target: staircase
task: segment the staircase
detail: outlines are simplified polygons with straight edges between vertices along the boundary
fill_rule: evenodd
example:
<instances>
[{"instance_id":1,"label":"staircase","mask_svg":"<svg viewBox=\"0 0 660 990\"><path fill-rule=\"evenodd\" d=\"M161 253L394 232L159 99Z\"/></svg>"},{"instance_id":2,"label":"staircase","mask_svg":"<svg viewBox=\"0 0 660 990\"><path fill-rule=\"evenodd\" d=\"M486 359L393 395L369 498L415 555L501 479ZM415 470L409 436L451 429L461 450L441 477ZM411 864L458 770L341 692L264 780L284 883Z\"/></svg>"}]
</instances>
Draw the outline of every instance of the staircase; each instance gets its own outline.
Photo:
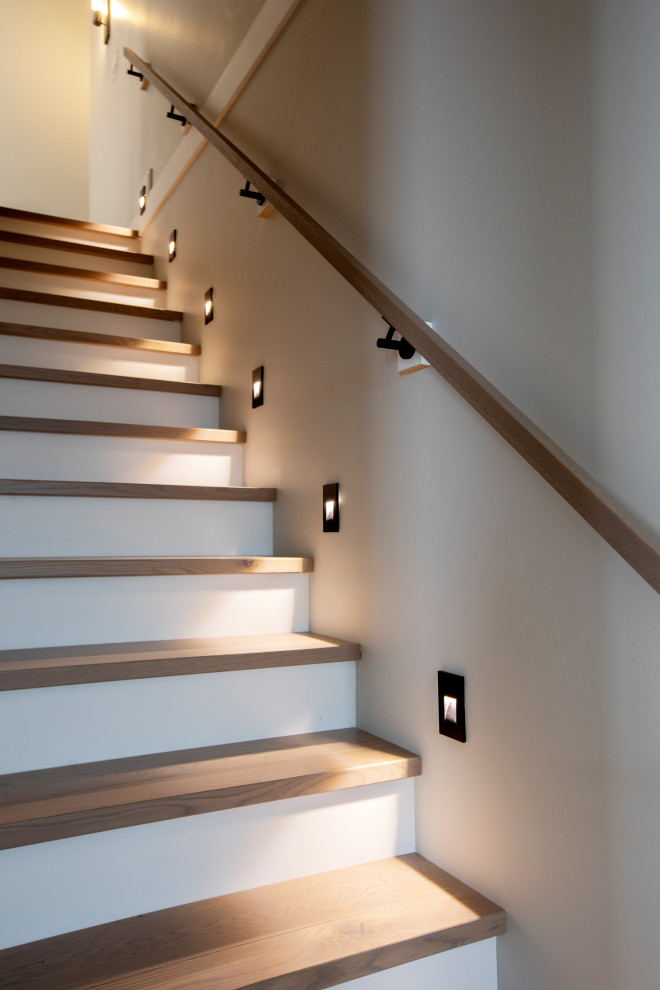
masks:
<instances>
[{"instance_id":1,"label":"staircase","mask_svg":"<svg viewBox=\"0 0 660 990\"><path fill-rule=\"evenodd\" d=\"M420 757L354 727L357 645L308 631L307 590L314 562L302 557L272 557L272 489L242 487L243 432L219 427L220 386L197 383L198 347L180 342L181 314L163 308L167 285L152 276L153 258L141 254L135 231L4 209L0 211L0 629L0 986L5 990L156 990L266 988L309 990L351 982L376 990L400 987L496 990L493 936L505 930L501 909L414 852L413 778L421 772Z\"/></svg>"}]
</instances>

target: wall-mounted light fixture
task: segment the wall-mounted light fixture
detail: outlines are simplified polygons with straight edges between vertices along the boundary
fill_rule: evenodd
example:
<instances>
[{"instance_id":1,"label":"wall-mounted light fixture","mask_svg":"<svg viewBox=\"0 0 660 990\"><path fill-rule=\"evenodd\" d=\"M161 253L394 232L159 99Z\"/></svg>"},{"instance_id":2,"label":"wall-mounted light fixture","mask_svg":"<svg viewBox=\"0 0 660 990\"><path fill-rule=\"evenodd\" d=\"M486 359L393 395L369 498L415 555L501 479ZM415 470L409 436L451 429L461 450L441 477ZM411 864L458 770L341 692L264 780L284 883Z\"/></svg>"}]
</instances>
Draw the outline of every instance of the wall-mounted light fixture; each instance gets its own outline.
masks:
<instances>
[{"instance_id":1,"label":"wall-mounted light fixture","mask_svg":"<svg viewBox=\"0 0 660 990\"><path fill-rule=\"evenodd\" d=\"M339 483L331 483L323 485L323 532L338 532L340 519L339 510Z\"/></svg>"},{"instance_id":2,"label":"wall-mounted light fixture","mask_svg":"<svg viewBox=\"0 0 660 990\"><path fill-rule=\"evenodd\" d=\"M148 168L142 178L138 201L140 217L144 214L146 209L147 201L148 196L153 187L153 168Z\"/></svg>"},{"instance_id":3,"label":"wall-mounted light fixture","mask_svg":"<svg viewBox=\"0 0 660 990\"><path fill-rule=\"evenodd\" d=\"M110 34L110 0L92 0L91 8L92 14L92 22L95 26L104 28L104 43L108 45Z\"/></svg>"},{"instance_id":4,"label":"wall-mounted light fixture","mask_svg":"<svg viewBox=\"0 0 660 990\"><path fill-rule=\"evenodd\" d=\"M252 371L252 408L256 408L263 405L264 399L263 391L264 385L264 367L260 366Z\"/></svg>"},{"instance_id":5,"label":"wall-mounted light fixture","mask_svg":"<svg viewBox=\"0 0 660 990\"><path fill-rule=\"evenodd\" d=\"M209 288L204 296L204 320L205 324L209 324L214 319L213 298L213 288Z\"/></svg>"},{"instance_id":6,"label":"wall-mounted light fixture","mask_svg":"<svg viewBox=\"0 0 660 990\"><path fill-rule=\"evenodd\" d=\"M439 730L441 734L460 742L466 742L465 695L465 680L463 676L439 670L438 675L439 714Z\"/></svg>"},{"instance_id":7,"label":"wall-mounted light fixture","mask_svg":"<svg viewBox=\"0 0 660 990\"><path fill-rule=\"evenodd\" d=\"M175 228L171 233L169 238L168 249L168 261L172 262L176 256L177 238L177 232Z\"/></svg>"}]
</instances>

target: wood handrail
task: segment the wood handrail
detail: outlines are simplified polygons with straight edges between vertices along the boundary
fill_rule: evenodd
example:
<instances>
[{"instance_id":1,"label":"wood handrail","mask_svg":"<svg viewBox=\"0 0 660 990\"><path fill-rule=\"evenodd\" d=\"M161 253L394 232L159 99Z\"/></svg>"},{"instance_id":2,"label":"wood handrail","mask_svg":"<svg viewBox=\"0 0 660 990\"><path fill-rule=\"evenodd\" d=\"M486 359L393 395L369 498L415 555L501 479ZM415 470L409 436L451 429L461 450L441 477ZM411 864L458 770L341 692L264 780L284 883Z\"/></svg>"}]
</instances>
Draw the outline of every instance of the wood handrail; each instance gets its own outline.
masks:
<instances>
[{"instance_id":1,"label":"wood handrail","mask_svg":"<svg viewBox=\"0 0 660 990\"><path fill-rule=\"evenodd\" d=\"M132 50L124 47L124 55L192 124L305 238L402 336L406 338L465 400L491 424L496 430L653 588L660 593L660 539L541 430L392 292L255 164Z\"/></svg>"}]
</instances>

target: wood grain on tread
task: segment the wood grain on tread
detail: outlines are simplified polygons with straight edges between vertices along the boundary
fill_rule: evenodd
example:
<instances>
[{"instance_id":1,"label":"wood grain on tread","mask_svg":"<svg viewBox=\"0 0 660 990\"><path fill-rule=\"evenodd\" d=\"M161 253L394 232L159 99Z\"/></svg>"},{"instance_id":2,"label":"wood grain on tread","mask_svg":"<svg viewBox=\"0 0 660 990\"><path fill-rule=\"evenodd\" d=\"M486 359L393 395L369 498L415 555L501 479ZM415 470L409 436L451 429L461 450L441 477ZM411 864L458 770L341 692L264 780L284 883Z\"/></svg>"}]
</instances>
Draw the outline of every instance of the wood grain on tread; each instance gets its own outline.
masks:
<instances>
[{"instance_id":1,"label":"wood grain on tread","mask_svg":"<svg viewBox=\"0 0 660 990\"><path fill-rule=\"evenodd\" d=\"M155 278L125 274L84 269L11 257L0 256L0 269L20 271L36 274L86 280L127 287L140 288L158 291L166 291L167 283Z\"/></svg>"},{"instance_id":2,"label":"wood grain on tread","mask_svg":"<svg viewBox=\"0 0 660 990\"><path fill-rule=\"evenodd\" d=\"M29 221L43 224L68 227L75 229L108 234L135 239L139 237L138 231L128 228L66 218L51 215L5 207L0 207L0 217Z\"/></svg>"},{"instance_id":3,"label":"wood grain on tread","mask_svg":"<svg viewBox=\"0 0 660 990\"><path fill-rule=\"evenodd\" d=\"M222 386L165 379L143 378L135 376L124 376L89 372L0 364L0 378L27 380L87 386L106 387L175 393L214 397L219 397L222 393Z\"/></svg>"},{"instance_id":4,"label":"wood grain on tread","mask_svg":"<svg viewBox=\"0 0 660 990\"><path fill-rule=\"evenodd\" d=\"M180 311L173 311L147 306L133 305L101 300L5 287L0 287L0 299L5 299L42 305L81 309L125 315L172 322L181 322L183 315Z\"/></svg>"},{"instance_id":5,"label":"wood grain on tread","mask_svg":"<svg viewBox=\"0 0 660 990\"><path fill-rule=\"evenodd\" d=\"M86 241L75 241L63 238L32 235L16 231L8 231L0 230L0 242L11 243L42 249L54 250L79 254L93 255L148 266L154 264L154 256L117 248L99 245Z\"/></svg>"},{"instance_id":6,"label":"wood grain on tread","mask_svg":"<svg viewBox=\"0 0 660 990\"><path fill-rule=\"evenodd\" d=\"M227 671L312 664L359 661L361 652L358 644L311 633L285 633L279 634L237 636L216 638L137 642L9 650L0 650L0 690L16 690L79 683L88 683Z\"/></svg>"},{"instance_id":7,"label":"wood grain on tread","mask_svg":"<svg viewBox=\"0 0 660 990\"><path fill-rule=\"evenodd\" d=\"M0 479L0 496L34 496L100 498L185 500L271 502L277 499L277 488L253 488L237 486L205 486L116 482L68 481L24 479Z\"/></svg>"},{"instance_id":8,"label":"wood grain on tread","mask_svg":"<svg viewBox=\"0 0 660 990\"><path fill-rule=\"evenodd\" d=\"M347 729L237 743L24 772L0 776L0 850L69 837L348 788L416 776L421 773L421 758L359 729Z\"/></svg>"},{"instance_id":9,"label":"wood grain on tread","mask_svg":"<svg viewBox=\"0 0 660 990\"><path fill-rule=\"evenodd\" d=\"M200 356L201 346L180 342L91 332L29 325L0 321L0 335L14 336L112 347L120 347L130 349L187 356Z\"/></svg>"},{"instance_id":10,"label":"wood grain on tread","mask_svg":"<svg viewBox=\"0 0 660 990\"><path fill-rule=\"evenodd\" d=\"M231 556L144 556L140 557L96 557L0 558L0 579L37 579L89 577L174 576L197 575L226 575L311 573L313 569L313 558L261 556L247 557Z\"/></svg>"},{"instance_id":11,"label":"wood grain on tread","mask_svg":"<svg viewBox=\"0 0 660 990\"><path fill-rule=\"evenodd\" d=\"M246 442L246 432L239 431L203 428L186 428L137 424L127 424L97 421L49 419L42 418L0 416L0 431L28 432L149 439L163 439L176 441L222 443L234 443L241 444Z\"/></svg>"},{"instance_id":12,"label":"wood grain on tread","mask_svg":"<svg viewBox=\"0 0 660 990\"><path fill-rule=\"evenodd\" d=\"M417 854L407 855L301 878L147 914L0 951L0 968L11 990L90 990L101 985L107 990L246 990L319 990L450 949L502 934L507 928L503 909Z\"/></svg>"}]
</instances>

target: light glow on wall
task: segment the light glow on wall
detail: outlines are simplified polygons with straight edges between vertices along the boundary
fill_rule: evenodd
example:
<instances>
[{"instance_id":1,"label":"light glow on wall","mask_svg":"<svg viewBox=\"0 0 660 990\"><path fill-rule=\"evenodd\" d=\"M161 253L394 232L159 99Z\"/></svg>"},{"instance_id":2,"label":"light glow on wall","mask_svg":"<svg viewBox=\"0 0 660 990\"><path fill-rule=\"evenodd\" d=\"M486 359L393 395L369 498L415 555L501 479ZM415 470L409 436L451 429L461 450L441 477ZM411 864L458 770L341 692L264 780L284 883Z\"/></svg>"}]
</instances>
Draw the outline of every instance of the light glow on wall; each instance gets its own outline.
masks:
<instances>
[{"instance_id":1,"label":"light glow on wall","mask_svg":"<svg viewBox=\"0 0 660 990\"><path fill-rule=\"evenodd\" d=\"M449 696L444 696L444 719L455 724L457 721L457 699Z\"/></svg>"}]
</instances>

